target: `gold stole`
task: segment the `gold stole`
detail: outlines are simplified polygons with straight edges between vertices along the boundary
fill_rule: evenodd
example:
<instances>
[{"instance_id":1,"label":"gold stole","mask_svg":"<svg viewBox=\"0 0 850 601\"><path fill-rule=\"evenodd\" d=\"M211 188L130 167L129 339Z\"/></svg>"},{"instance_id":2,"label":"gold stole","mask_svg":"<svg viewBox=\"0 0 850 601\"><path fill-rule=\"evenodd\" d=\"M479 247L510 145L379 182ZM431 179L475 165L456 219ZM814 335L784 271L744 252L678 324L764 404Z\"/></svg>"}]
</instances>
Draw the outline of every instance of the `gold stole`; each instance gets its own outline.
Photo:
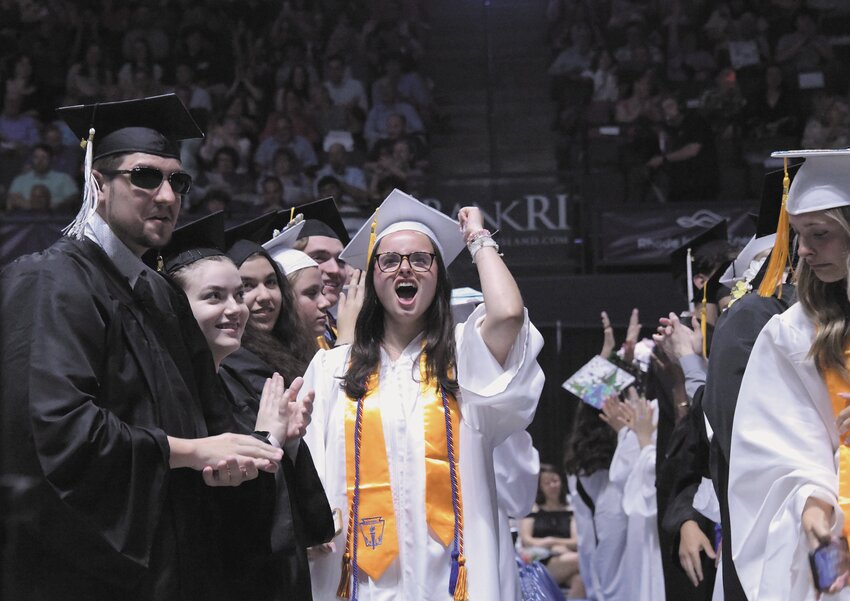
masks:
<instances>
[{"instance_id":1,"label":"gold stole","mask_svg":"<svg viewBox=\"0 0 850 601\"><path fill-rule=\"evenodd\" d=\"M845 536L850 530L850 448L839 438L838 502L845 516L844 531ZM847 405L848 401L837 394L850 392L850 385L836 369L829 369L825 375L825 381L836 417Z\"/></svg>"},{"instance_id":2,"label":"gold stole","mask_svg":"<svg viewBox=\"0 0 850 601\"><path fill-rule=\"evenodd\" d=\"M345 409L346 476L349 511L348 533L338 596L348 598L352 569L361 569L377 581L398 554L398 542L387 456L380 409L374 401L380 378L376 372L367 379L366 393L360 401L349 399ZM458 529L461 568L465 562L462 555L462 504L459 479L459 448L457 444L460 422L458 404L453 394L445 393L450 418L446 420L441 389L438 380L426 378L426 360L424 350L420 356L420 397L423 405L426 475L426 516L428 524L442 544L449 546L455 538L455 529ZM457 574L453 565L453 589L463 589L465 599L466 581L465 567ZM453 471L449 463L449 426L452 439ZM453 487L452 471L456 474Z\"/></svg>"}]
</instances>

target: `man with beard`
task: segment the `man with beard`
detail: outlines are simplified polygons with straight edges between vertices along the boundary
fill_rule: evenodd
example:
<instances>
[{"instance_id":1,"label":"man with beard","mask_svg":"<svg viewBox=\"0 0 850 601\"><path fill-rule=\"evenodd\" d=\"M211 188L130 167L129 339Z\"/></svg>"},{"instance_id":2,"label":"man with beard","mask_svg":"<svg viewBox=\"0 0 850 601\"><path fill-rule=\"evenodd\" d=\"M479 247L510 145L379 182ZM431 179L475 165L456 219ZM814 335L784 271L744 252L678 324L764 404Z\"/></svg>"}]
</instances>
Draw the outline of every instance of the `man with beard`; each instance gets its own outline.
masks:
<instances>
[{"instance_id":1,"label":"man with beard","mask_svg":"<svg viewBox=\"0 0 850 601\"><path fill-rule=\"evenodd\" d=\"M180 599L224 597L228 573L219 539L269 509L261 503L272 495L253 497L252 516L219 513L228 502L242 498L209 487L238 485L254 479L237 493L264 495L274 479L257 474L276 471L283 452L253 436L236 435L232 415L216 382L213 360L184 295L141 260L146 251L164 246L171 238L183 195L189 191L192 177L181 169L178 140L203 136L176 95L64 108L58 112L76 134L86 139L86 179L83 206L65 236L47 250L19 259L0 273L0 349L4 363L0 380L0 477L26 491L3 517L21 515L9 540L4 586L5 598L50 599Z\"/></svg>"}]
</instances>

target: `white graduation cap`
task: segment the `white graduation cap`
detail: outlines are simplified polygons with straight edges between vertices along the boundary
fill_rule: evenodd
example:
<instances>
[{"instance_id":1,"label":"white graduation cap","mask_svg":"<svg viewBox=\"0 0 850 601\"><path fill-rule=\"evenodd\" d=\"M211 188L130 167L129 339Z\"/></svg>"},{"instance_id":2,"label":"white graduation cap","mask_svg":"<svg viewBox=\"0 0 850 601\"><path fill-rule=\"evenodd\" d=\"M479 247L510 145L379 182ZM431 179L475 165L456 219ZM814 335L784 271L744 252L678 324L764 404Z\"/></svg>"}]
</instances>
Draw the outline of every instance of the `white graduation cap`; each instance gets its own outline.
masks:
<instances>
[{"instance_id":1,"label":"white graduation cap","mask_svg":"<svg viewBox=\"0 0 850 601\"><path fill-rule=\"evenodd\" d=\"M776 237L776 233L757 238L753 236L721 276L718 282L727 287L732 288L736 282L742 280L746 271L756 256L774 247Z\"/></svg>"},{"instance_id":2,"label":"white graduation cap","mask_svg":"<svg viewBox=\"0 0 850 601\"><path fill-rule=\"evenodd\" d=\"M358 231L341 253L340 258L356 269L366 270L372 248L382 237L400 231L416 231L427 235L435 245L446 267L455 259L465 246L459 223L451 218L395 188L378 208L373 219L368 220Z\"/></svg>"},{"instance_id":3,"label":"white graduation cap","mask_svg":"<svg viewBox=\"0 0 850 601\"><path fill-rule=\"evenodd\" d=\"M286 275L307 267L319 266L314 260L304 253L292 248L306 222L300 220L293 223L262 246L279 265Z\"/></svg>"},{"instance_id":4,"label":"white graduation cap","mask_svg":"<svg viewBox=\"0 0 850 601\"><path fill-rule=\"evenodd\" d=\"M816 150L795 150L775 152L770 155L775 158L805 158L806 160L797 173L791 184L786 202L785 209L789 215L795 215L850 205L850 149L830 150L826 148Z\"/></svg>"},{"instance_id":5,"label":"white graduation cap","mask_svg":"<svg viewBox=\"0 0 850 601\"><path fill-rule=\"evenodd\" d=\"M288 248L280 248L276 254L272 255L275 261L279 264L281 268L287 276L306 268L314 267L318 268L318 263L305 253L299 250Z\"/></svg>"}]
</instances>

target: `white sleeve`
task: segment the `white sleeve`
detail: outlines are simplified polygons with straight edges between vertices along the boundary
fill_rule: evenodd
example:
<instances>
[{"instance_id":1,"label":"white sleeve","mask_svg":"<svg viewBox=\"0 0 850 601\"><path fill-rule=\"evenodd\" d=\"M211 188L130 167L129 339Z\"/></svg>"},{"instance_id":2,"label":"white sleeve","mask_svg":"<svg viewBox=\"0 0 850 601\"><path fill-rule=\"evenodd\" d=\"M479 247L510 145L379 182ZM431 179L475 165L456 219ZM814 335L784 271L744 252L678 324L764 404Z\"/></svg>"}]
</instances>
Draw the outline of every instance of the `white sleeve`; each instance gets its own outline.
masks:
<instances>
[{"instance_id":1,"label":"white sleeve","mask_svg":"<svg viewBox=\"0 0 850 601\"><path fill-rule=\"evenodd\" d=\"M530 322L526 311L523 325L503 367L492 355L481 336L480 328L486 314L483 303L472 314L467 321L456 327L457 353L457 377L461 392L459 400L464 421L473 429L487 436L495 447L512 433L524 429L532 420L544 383L544 374L535 359L543 346L543 337Z\"/></svg>"},{"instance_id":2,"label":"white sleeve","mask_svg":"<svg viewBox=\"0 0 850 601\"><path fill-rule=\"evenodd\" d=\"M729 497L732 554L742 586L750 600L815 598L809 575L808 545L801 527L801 514L806 500L812 495L832 504L836 511L836 531L840 530L843 515L837 504L836 433L831 403L824 383L808 356L811 340L786 317L793 309L780 316L773 317L757 338L743 378L733 424L730 457Z\"/></svg>"}]
</instances>

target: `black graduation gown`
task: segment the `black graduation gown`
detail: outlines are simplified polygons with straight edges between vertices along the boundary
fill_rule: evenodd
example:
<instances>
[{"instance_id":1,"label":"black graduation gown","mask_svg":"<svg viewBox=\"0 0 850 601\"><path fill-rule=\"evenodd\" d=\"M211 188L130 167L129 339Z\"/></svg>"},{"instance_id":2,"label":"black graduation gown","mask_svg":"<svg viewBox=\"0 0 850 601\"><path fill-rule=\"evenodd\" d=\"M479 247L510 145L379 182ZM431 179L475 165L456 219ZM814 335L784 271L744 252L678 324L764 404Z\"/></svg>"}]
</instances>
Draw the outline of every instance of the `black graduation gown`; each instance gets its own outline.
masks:
<instances>
[{"instance_id":1,"label":"black graduation gown","mask_svg":"<svg viewBox=\"0 0 850 601\"><path fill-rule=\"evenodd\" d=\"M24 521L14 522L8 538L13 541L4 586L13 599L216 599L224 597L221 549L214 543L221 532L241 526L238 516L225 526L221 520L220 492L205 485L199 473L189 469L170 470L167 437L196 438L233 430L233 421L216 380L211 356L183 294L167 284L156 288L164 306L139 300L103 250L92 241L63 238L45 251L19 259L0 273L0 350L4 367L0 376L0 473L31 484ZM265 478L260 478L242 494L256 492Z\"/></svg>"},{"instance_id":2,"label":"black graduation gown","mask_svg":"<svg viewBox=\"0 0 850 601\"><path fill-rule=\"evenodd\" d=\"M764 298L753 292L741 298L719 316L711 348L711 353L703 401L703 409L714 432L710 447L709 468L720 506L722 534L722 577L725 599L729 601L747 601L740 583L731 557L731 537L729 525L728 489L729 461L733 420L742 378L756 338L772 316L783 312L796 302L796 292L793 286L786 284L782 288L782 298L772 297Z\"/></svg>"},{"instance_id":3,"label":"black graduation gown","mask_svg":"<svg viewBox=\"0 0 850 601\"><path fill-rule=\"evenodd\" d=\"M306 548L330 541L335 534L332 513L308 447L302 439L295 462L285 455L277 480L277 498L271 536L272 555L267 558L265 572L274 579L263 584L277 592L277 598L289 601L312 601L311 583ZM219 369L219 376L229 395L235 417L243 429L253 430L259 406L259 401L264 383L273 373L273 369L256 355L243 348L226 358Z\"/></svg>"},{"instance_id":4,"label":"black graduation gown","mask_svg":"<svg viewBox=\"0 0 850 601\"><path fill-rule=\"evenodd\" d=\"M705 579L695 588L687 578L678 556L680 526L690 519L697 523L710 542L714 543L714 524L693 507L693 500L702 478L709 476L709 442L706 434L701 403L704 388L700 387L695 395L688 414L675 425L670 437L662 470L658 474L657 491L666 491L668 496L659 504L664 505L663 522L659 524L671 541L665 560L665 585L667 601L694 601L711 599L715 582L715 571L714 560L702 553L702 570Z\"/></svg>"}]
</instances>

